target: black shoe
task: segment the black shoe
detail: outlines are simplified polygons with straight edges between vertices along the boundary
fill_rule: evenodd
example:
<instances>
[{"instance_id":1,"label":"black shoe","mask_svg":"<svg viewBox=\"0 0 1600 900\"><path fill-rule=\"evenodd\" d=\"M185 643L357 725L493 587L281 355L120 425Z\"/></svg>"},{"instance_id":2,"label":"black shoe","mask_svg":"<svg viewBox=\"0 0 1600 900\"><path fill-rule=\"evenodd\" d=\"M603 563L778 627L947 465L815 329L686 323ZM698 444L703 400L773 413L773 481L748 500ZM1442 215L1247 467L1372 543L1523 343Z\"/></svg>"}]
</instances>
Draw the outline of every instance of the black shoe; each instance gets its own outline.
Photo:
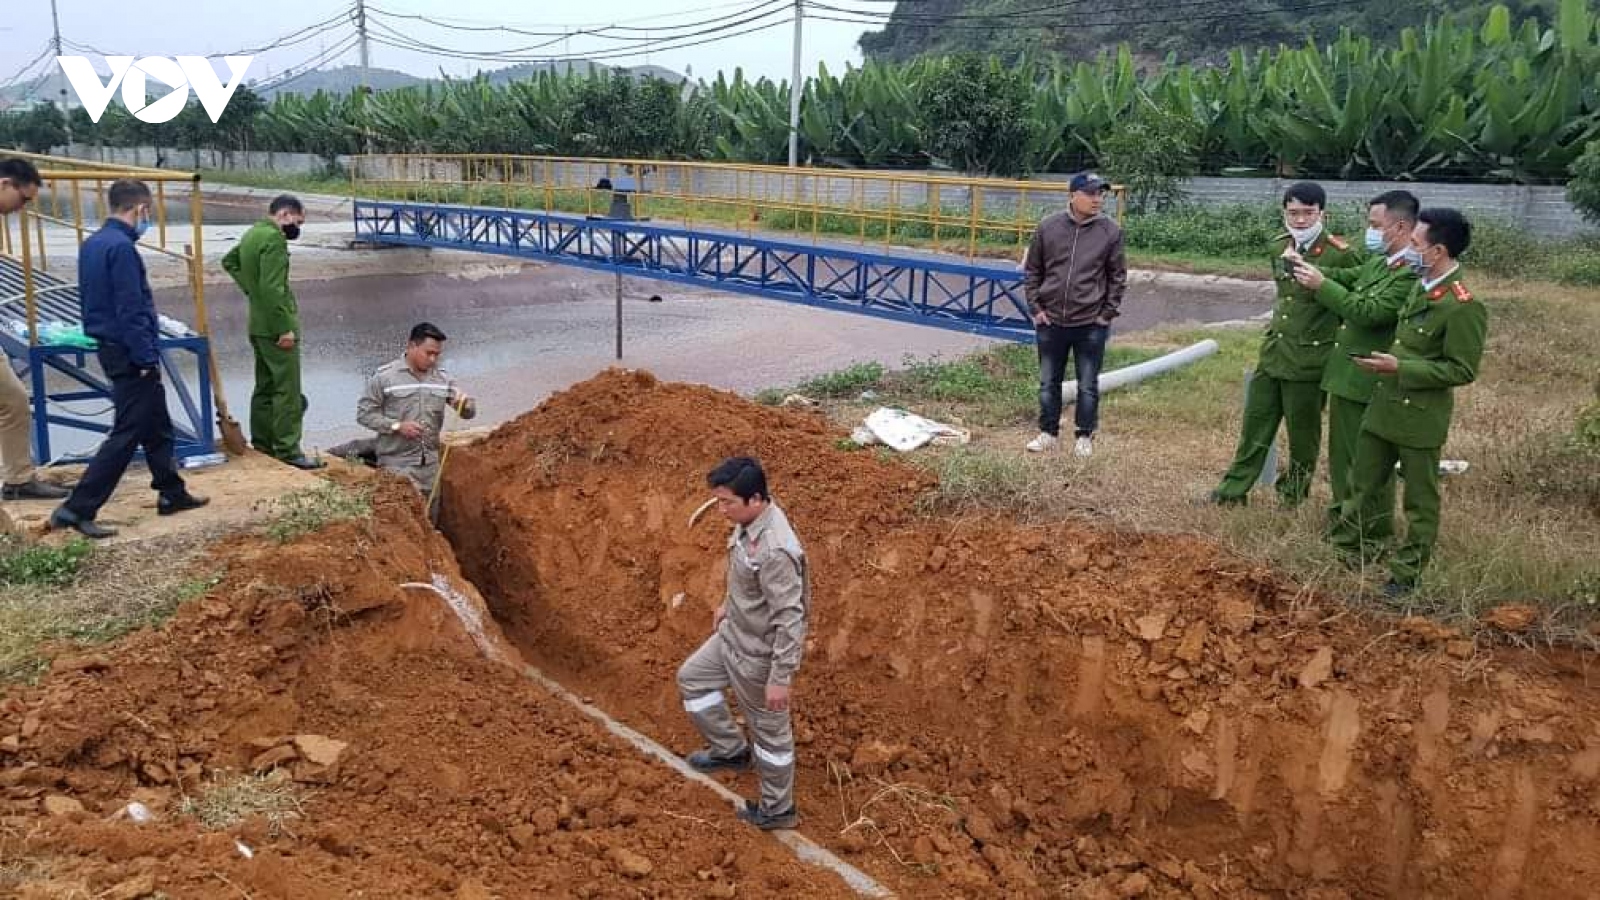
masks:
<instances>
[{"instance_id":1,"label":"black shoe","mask_svg":"<svg viewBox=\"0 0 1600 900\"><path fill-rule=\"evenodd\" d=\"M744 808L736 812L736 816L741 820L763 830L787 830L797 828L799 821L797 807L793 804L785 811L774 813L763 812L756 801L747 801Z\"/></svg>"},{"instance_id":2,"label":"black shoe","mask_svg":"<svg viewBox=\"0 0 1600 900\"><path fill-rule=\"evenodd\" d=\"M18 484L5 484L0 491L0 500L9 501L27 500L64 499L70 495L70 491L65 488L34 478Z\"/></svg>"},{"instance_id":3,"label":"black shoe","mask_svg":"<svg viewBox=\"0 0 1600 900\"><path fill-rule=\"evenodd\" d=\"M1248 501L1247 496L1240 496L1236 497L1222 494L1221 491L1213 490L1206 496L1206 503L1217 506L1228 507L1233 506L1242 507L1247 505Z\"/></svg>"},{"instance_id":4,"label":"black shoe","mask_svg":"<svg viewBox=\"0 0 1600 900\"><path fill-rule=\"evenodd\" d=\"M74 530L85 537L96 540L109 538L117 534L116 529L98 525L91 519L83 519L64 507L58 507L49 518L49 527L53 530Z\"/></svg>"},{"instance_id":5,"label":"black shoe","mask_svg":"<svg viewBox=\"0 0 1600 900\"><path fill-rule=\"evenodd\" d=\"M691 767L700 772L711 772L721 770L745 771L751 768L751 751L748 747L730 757L717 757L708 750L698 750L691 753L684 759Z\"/></svg>"},{"instance_id":6,"label":"black shoe","mask_svg":"<svg viewBox=\"0 0 1600 900\"><path fill-rule=\"evenodd\" d=\"M282 460L287 464L301 470L310 471L322 469L326 467L326 463L320 459L312 459L302 455L292 459Z\"/></svg>"},{"instance_id":7,"label":"black shoe","mask_svg":"<svg viewBox=\"0 0 1600 900\"><path fill-rule=\"evenodd\" d=\"M158 515L167 516L186 511L201 508L209 503L209 498L191 494L186 491L182 494L171 496L163 496L159 498L157 506Z\"/></svg>"}]
</instances>

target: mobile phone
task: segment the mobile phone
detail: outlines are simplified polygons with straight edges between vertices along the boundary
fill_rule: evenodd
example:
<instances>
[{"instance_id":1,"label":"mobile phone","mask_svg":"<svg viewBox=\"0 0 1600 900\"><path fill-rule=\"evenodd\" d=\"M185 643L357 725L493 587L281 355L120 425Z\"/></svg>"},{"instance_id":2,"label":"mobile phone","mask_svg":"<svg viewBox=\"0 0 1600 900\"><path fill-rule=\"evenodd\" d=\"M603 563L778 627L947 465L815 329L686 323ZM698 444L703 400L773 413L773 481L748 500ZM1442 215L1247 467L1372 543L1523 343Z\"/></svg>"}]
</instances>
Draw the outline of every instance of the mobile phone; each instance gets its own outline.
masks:
<instances>
[{"instance_id":1,"label":"mobile phone","mask_svg":"<svg viewBox=\"0 0 1600 900\"><path fill-rule=\"evenodd\" d=\"M1352 358L1368 358L1370 354L1366 352L1356 351L1347 351L1347 355Z\"/></svg>"}]
</instances>

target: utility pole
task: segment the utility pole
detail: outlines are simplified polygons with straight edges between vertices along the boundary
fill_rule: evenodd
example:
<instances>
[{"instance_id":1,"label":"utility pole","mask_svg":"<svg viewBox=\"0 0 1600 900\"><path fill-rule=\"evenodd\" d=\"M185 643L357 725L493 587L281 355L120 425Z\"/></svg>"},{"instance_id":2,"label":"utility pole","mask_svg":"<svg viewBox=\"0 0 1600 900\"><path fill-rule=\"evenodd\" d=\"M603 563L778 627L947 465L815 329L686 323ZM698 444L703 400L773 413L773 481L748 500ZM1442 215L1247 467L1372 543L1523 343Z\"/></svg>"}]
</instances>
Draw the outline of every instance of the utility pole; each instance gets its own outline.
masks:
<instances>
[{"instance_id":1,"label":"utility pole","mask_svg":"<svg viewBox=\"0 0 1600 900\"><path fill-rule=\"evenodd\" d=\"M802 28L803 15L802 10L803 0L794 0L794 36L790 108L789 158L788 163L791 168L798 166L798 149L801 97L803 86L801 78Z\"/></svg>"},{"instance_id":2,"label":"utility pole","mask_svg":"<svg viewBox=\"0 0 1600 900\"><path fill-rule=\"evenodd\" d=\"M73 141L71 119L68 107L66 81L59 72L55 76L60 86L59 91L59 107L62 113L68 147L69 156ZM53 45L55 56L59 59L63 54L61 34L56 0L51 0L53 27Z\"/></svg>"},{"instance_id":3,"label":"utility pole","mask_svg":"<svg viewBox=\"0 0 1600 900\"><path fill-rule=\"evenodd\" d=\"M360 88L362 96L361 110L363 123L367 121L366 107L371 98L370 73L370 55L365 7L365 0L356 0L356 24L359 42ZM364 154L371 155L373 151L370 129L363 124L364 138Z\"/></svg>"}]
</instances>

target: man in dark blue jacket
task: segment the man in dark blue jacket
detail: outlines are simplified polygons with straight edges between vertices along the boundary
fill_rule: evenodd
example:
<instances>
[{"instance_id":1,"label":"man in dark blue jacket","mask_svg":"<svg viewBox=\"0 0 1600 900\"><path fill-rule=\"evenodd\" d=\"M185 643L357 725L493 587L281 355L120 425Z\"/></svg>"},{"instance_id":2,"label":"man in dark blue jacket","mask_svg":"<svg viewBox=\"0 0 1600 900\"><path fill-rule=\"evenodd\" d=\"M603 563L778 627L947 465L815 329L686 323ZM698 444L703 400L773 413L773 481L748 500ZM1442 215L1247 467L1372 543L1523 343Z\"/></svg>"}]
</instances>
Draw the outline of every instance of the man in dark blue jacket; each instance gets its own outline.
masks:
<instances>
[{"instance_id":1,"label":"man in dark blue jacket","mask_svg":"<svg viewBox=\"0 0 1600 900\"><path fill-rule=\"evenodd\" d=\"M60 529L72 528L90 538L107 538L117 532L93 521L129 466L137 449L142 448L152 475L152 488L158 492L158 514L168 515L206 505L208 499L189 494L174 462L173 426L167 406L157 346L159 328L152 293L136 243L150 225L151 190L140 181L118 180L111 185L106 200L111 213L102 228L82 243L79 255L79 278L84 332L98 341L98 360L111 383L114 414L112 429L67 500L51 514L50 526Z\"/></svg>"}]
</instances>

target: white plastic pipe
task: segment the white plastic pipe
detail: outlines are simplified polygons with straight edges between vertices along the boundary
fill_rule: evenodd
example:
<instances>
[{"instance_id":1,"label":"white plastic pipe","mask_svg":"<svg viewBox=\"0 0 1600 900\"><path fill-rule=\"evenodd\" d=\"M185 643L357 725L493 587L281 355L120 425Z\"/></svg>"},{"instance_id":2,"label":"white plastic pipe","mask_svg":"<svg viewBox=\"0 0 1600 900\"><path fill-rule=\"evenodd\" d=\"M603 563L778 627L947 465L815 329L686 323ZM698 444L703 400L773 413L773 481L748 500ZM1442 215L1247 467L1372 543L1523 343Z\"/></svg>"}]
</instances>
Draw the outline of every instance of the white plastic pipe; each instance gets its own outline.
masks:
<instances>
[{"instance_id":1,"label":"white plastic pipe","mask_svg":"<svg viewBox=\"0 0 1600 900\"><path fill-rule=\"evenodd\" d=\"M1121 387L1138 383L1151 377L1169 372L1217 353L1220 348L1215 340L1208 339L1157 358L1109 372L1102 373L1099 378L1099 388L1102 393ZM1062 389L1064 405L1069 405L1075 402L1077 383L1076 379L1064 382Z\"/></svg>"}]
</instances>

